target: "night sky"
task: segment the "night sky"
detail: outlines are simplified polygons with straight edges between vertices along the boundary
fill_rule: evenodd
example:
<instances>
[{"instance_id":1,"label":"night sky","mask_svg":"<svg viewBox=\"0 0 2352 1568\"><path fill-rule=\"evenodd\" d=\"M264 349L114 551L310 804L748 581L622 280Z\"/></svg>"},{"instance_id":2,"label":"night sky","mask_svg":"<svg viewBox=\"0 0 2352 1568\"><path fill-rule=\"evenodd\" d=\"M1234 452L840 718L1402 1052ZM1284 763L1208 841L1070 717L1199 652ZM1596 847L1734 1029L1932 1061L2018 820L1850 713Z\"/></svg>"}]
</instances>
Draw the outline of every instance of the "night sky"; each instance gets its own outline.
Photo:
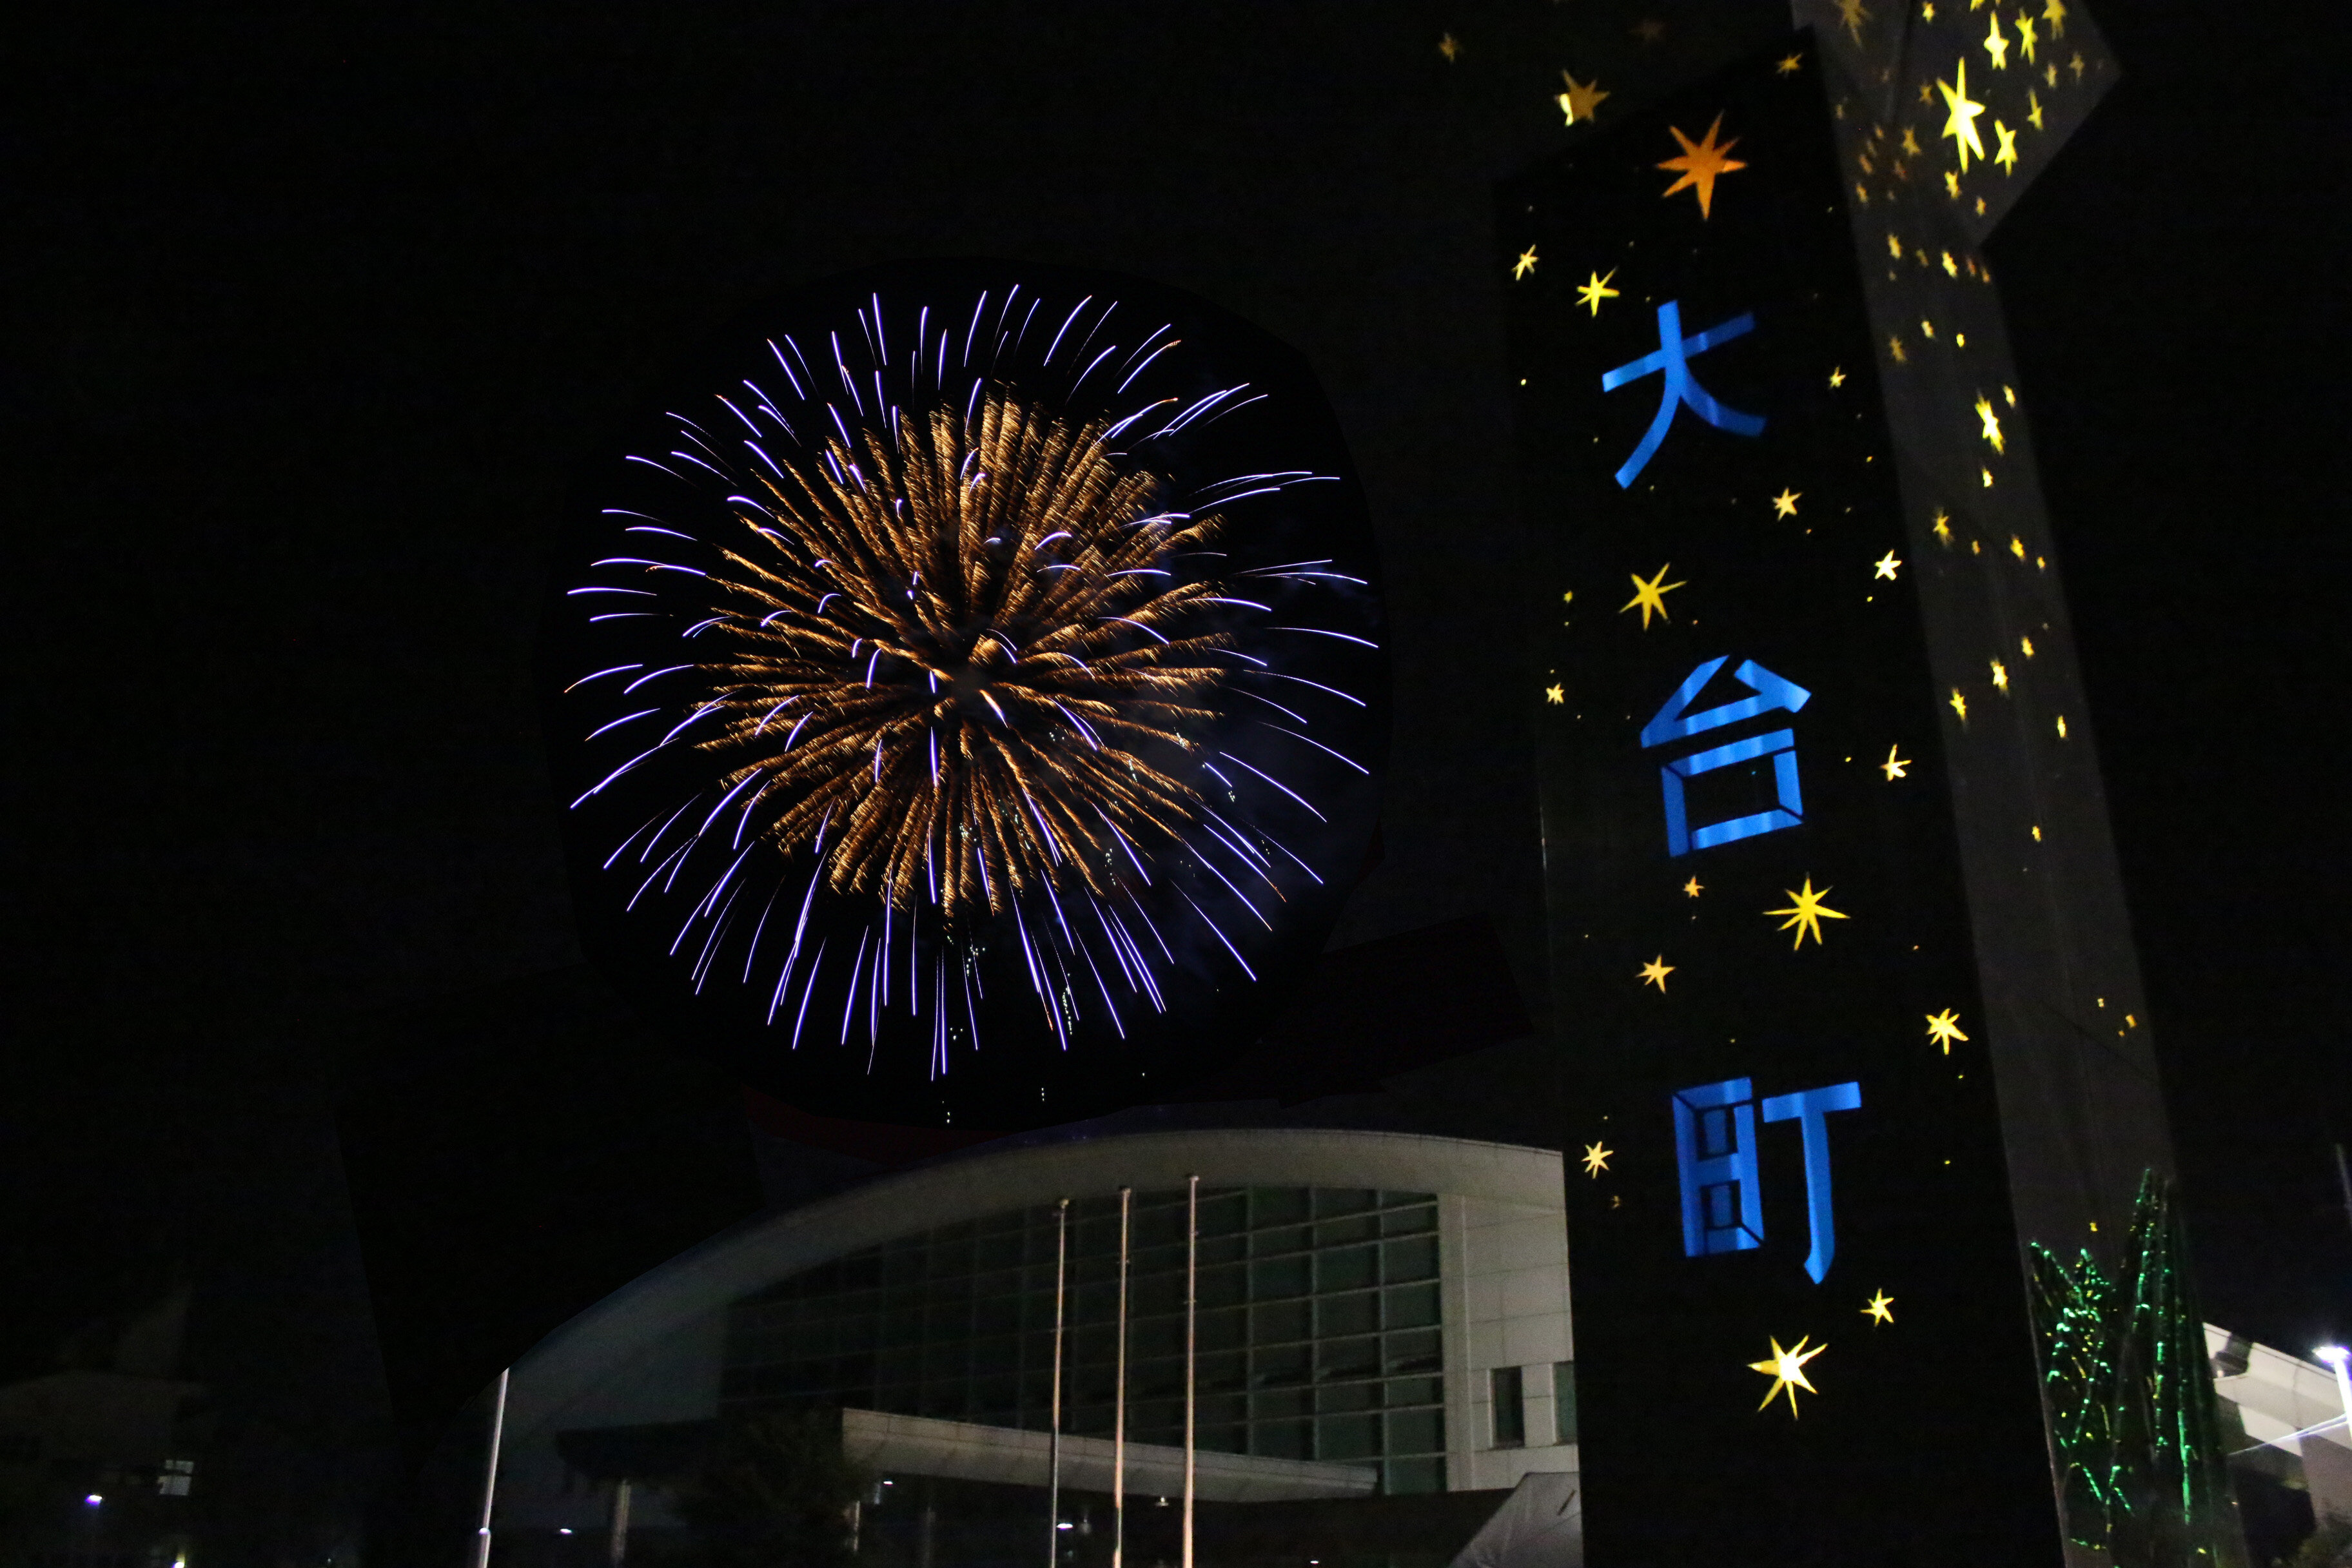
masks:
<instances>
[{"instance_id":1,"label":"night sky","mask_svg":"<svg viewBox=\"0 0 2352 1568\"><path fill-rule=\"evenodd\" d=\"M1297 345L1321 375L1360 467L1384 560L1398 673L1383 859L1342 919L1341 942L1479 914L1501 931L1531 1006L1544 995L1526 681L1491 184L1570 136L1551 100L1564 66L1635 95L1696 77L1745 41L1675 0L1436 5L457 6L295 17L247 9L55 16L10 52L0 144L7 243L0 294L0 509L8 546L0 954L12 1063L0 1102L0 1373L41 1371L67 1329L194 1279L198 1366L260 1448L361 1454L381 1393L329 1110L382 1009L531 982L579 963L538 724L536 623L566 490L667 374L753 300L834 269L897 257L963 254L1114 267L1200 292ZM2343 589L2342 284L2340 47L2300 6L2107 4L2095 7L2124 79L1991 240L2086 671L2210 1317L2294 1351L2352 1326L2352 1224L2330 1146L2352 1131L2339 990L2347 969Z\"/></svg>"}]
</instances>

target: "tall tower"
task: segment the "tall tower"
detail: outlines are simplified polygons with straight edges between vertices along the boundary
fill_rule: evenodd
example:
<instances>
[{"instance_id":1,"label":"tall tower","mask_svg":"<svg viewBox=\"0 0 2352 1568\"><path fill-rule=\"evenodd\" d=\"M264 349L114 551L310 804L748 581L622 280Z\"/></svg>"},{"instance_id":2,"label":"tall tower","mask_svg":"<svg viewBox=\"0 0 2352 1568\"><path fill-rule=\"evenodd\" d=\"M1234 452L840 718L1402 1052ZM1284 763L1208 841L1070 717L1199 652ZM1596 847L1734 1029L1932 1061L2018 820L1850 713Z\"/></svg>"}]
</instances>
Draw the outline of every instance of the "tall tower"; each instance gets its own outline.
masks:
<instances>
[{"instance_id":1,"label":"tall tower","mask_svg":"<svg viewBox=\"0 0 2352 1568\"><path fill-rule=\"evenodd\" d=\"M2027 426L1981 239L2114 73L2082 16L2065 8L1868 7L1845 0L1807 32L1613 124L1499 191L1498 239L1508 247L1524 507L1538 542L1538 729L1554 1005L1574 1087L1569 1185L1588 1533L1593 1563L2059 1563L2065 1542L2028 1304L2028 1243L2064 1254L2121 1237L2142 1173L2168 1168L2168 1145L2123 900Z\"/></svg>"}]
</instances>

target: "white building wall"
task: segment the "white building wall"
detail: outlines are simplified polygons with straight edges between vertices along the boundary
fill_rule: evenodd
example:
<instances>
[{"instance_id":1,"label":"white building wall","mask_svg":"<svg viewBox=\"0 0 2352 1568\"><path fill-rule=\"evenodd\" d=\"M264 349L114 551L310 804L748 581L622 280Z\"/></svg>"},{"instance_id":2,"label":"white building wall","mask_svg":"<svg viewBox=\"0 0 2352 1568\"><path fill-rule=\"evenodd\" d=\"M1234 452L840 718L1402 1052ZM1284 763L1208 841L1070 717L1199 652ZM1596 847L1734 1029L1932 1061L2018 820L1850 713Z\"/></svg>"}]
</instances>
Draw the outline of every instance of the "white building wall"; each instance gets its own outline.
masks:
<instances>
[{"instance_id":1,"label":"white building wall","mask_svg":"<svg viewBox=\"0 0 2352 1568\"><path fill-rule=\"evenodd\" d=\"M1512 1201L1488 1197L1447 1196L1440 1201L1441 1247L1448 1285L1445 1343L1448 1402L1448 1486L1455 1490L1515 1487L1526 1474L1578 1469L1576 1445L1558 1443L1553 1392L1555 1364L1574 1358L1569 1310L1564 1209L1561 1201ZM1525 1442L1507 1447L1496 1444L1492 1372L1507 1367L1521 1368Z\"/></svg>"}]
</instances>

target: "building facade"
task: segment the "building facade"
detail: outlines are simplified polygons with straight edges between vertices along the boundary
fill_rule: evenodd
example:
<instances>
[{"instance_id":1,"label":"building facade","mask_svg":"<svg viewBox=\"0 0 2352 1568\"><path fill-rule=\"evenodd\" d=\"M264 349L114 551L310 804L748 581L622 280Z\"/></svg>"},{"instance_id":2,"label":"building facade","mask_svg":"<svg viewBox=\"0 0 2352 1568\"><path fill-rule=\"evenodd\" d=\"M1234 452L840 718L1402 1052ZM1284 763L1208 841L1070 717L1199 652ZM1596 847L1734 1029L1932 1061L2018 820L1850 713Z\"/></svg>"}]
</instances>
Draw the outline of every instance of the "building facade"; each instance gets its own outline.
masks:
<instances>
[{"instance_id":1,"label":"building facade","mask_svg":"<svg viewBox=\"0 0 2352 1568\"><path fill-rule=\"evenodd\" d=\"M1554 1151L1390 1132L1255 1130L1144 1134L969 1154L757 1221L681 1257L582 1315L515 1367L510 1384L495 1526L501 1539L609 1536L625 1457L583 1465L583 1453L679 1452L730 1411L834 1408L880 1478L1039 1484L1054 1409L1057 1300L1065 1499L1103 1492L1118 1402L1120 1189L1129 1197L1126 1413L1130 1505L1155 1507L1181 1469L1188 1252L1195 1275L1193 1416L1200 1499L1411 1509L1402 1500L1507 1491L1531 1473L1572 1474L1577 1459L1560 1155ZM634 1529L667 1529L654 1475L635 1477Z\"/></svg>"}]
</instances>

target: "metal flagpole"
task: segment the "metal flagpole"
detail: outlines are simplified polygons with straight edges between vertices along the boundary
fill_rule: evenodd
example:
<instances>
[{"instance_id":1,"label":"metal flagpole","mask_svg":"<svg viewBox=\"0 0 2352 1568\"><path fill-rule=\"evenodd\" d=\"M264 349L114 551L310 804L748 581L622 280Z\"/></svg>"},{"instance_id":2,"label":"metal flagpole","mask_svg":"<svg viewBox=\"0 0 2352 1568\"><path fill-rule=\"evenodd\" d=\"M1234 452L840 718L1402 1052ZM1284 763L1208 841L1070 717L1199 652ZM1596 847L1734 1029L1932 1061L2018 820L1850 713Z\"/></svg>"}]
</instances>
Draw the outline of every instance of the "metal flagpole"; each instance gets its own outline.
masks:
<instances>
[{"instance_id":1,"label":"metal flagpole","mask_svg":"<svg viewBox=\"0 0 2352 1568\"><path fill-rule=\"evenodd\" d=\"M498 1378L481 1512L475 1555L475 1568L488 1568L491 1544L491 1521L509 1389L509 1370L502 1369Z\"/></svg>"},{"instance_id":2,"label":"metal flagpole","mask_svg":"<svg viewBox=\"0 0 2352 1568\"><path fill-rule=\"evenodd\" d=\"M1058 1503L1067 1254L1068 1199L1065 1196L1057 1205L1057 1257L1049 1449L1048 1568L1053 1568L1058 1559Z\"/></svg>"},{"instance_id":3,"label":"metal flagpole","mask_svg":"<svg viewBox=\"0 0 2352 1568\"><path fill-rule=\"evenodd\" d=\"M1123 1568L1125 1425L1126 1403L1126 1367L1128 1345L1128 1301L1132 1188L1120 1188L1120 1228L1117 1324L1116 1380L1114 1426L1114 1519L1111 1568Z\"/></svg>"},{"instance_id":4,"label":"metal flagpole","mask_svg":"<svg viewBox=\"0 0 2352 1568\"><path fill-rule=\"evenodd\" d=\"M1198 1175L1188 1176L1188 1236L1185 1321L1185 1394L1181 1568L1194 1568L1194 1528L1196 1403L1195 1393L1198 1215Z\"/></svg>"}]
</instances>

